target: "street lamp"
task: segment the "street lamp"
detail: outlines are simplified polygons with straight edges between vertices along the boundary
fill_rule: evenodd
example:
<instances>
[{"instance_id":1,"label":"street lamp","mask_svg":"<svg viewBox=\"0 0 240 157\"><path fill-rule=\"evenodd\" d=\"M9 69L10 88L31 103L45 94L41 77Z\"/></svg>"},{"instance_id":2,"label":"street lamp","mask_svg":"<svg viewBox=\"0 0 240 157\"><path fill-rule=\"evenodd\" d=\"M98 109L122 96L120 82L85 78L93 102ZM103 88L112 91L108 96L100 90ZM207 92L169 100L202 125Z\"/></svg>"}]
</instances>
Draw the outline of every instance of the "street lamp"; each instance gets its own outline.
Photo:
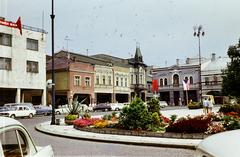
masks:
<instances>
[{"instance_id":1,"label":"street lamp","mask_svg":"<svg viewBox=\"0 0 240 157\"><path fill-rule=\"evenodd\" d=\"M55 19L54 10L54 0L52 0L52 14L50 15L51 19L51 22L52 26L51 24L52 34L52 112L51 125L55 125L55 80L54 71L55 73L54 68L55 70L54 65L54 17Z\"/></svg>"},{"instance_id":2,"label":"street lamp","mask_svg":"<svg viewBox=\"0 0 240 157\"><path fill-rule=\"evenodd\" d=\"M205 34L204 30L203 29L202 25L198 25L200 26L194 26L194 37L197 37L198 38L199 48L198 46L199 50L199 98L201 103L202 101L202 86L201 82L202 84L201 77L201 55L200 42L201 36L204 36Z\"/></svg>"}]
</instances>

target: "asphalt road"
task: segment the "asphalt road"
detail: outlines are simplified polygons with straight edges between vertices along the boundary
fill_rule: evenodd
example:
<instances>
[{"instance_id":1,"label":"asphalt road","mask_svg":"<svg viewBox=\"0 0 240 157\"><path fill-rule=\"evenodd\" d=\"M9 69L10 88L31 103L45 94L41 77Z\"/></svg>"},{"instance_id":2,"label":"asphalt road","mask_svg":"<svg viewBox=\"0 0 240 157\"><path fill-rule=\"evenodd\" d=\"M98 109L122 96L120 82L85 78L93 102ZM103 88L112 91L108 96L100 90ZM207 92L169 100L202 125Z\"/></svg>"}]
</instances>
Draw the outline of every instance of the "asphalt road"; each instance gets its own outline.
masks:
<instances>
[{"instance_id":1,"label":"asphalt road","mask_svg":"<svg viewBox=\"0 0 240 157\"><path fill-rule=\"evenodd\" d=\"M52 145L54 152L55 156L59 157L62 156L70 157L73 156L79 156L92 157L99 156L110 157L108 156L117 157L124 156L128 157L132 156L153 157L192 157L194 152L193 150L183 149L169 148L155 147L143 146L139 146L120 144L108 143L88 141L72 139L54 136L52 136L39 132L34 129L35 125L42 122L51 120L51 116L38 116L31 119L18 119L28 130L32 136L36 144L40 146ZM56 116L60 118L64 116L58 115ZM100 113L92 113L95 114L102 114Z\"/></svg>"}]
</instances>

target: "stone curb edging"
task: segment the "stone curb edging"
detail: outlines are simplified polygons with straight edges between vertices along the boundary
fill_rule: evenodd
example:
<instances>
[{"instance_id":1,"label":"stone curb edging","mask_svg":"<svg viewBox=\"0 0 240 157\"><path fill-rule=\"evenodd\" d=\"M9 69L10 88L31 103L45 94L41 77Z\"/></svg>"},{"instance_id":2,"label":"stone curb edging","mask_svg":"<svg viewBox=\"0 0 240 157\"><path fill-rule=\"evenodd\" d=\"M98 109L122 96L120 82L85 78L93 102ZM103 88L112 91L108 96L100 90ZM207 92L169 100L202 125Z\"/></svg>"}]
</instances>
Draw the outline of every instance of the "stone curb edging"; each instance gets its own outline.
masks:
<instances>
[{"instance_id":1,"label":"stone curb edging","mask_svg":"<svg viewBox=\"0 0 240 157\"><path fill-rule=\"evenodd\" d=\"M161 137L165 138L169 138L186 139L203 139L210 136L202 133L177 133L167 132L163 133L157 132L141 131L125 130L118 130L111 128L106 128L108 129L102 128L100 129L96 128L80 127L74 126L75 129L83 131L96 133L105 134L122 135L138 136L147 137L156 137L161 138Z\"/></svg>"},{"instance_id":2,"label":"stone curb edging","mask_svg":"<svg viewBox=\"0 0 240 157\"><path fill-rule=\"evenodd\" d=\"M196 147L201 140L177 139L172 139L157 137L142 137L144 138L134 136L126 135L120 135L100 134L87 132L83 131L77 130L72 127L70 127L62 129L57 129L56 127L62 127L60 126L53 126L55 127L50 126L50 122L46 122L48 123L42 123L35 126L35 130L51 135L69 138L85 140L101 142L116 143L124 144L139 145L151 146L162 147L179 148L192 149L196 149ZM179 140L181 141L183 142L179 142Z\"/></svg>"}]
</instances>

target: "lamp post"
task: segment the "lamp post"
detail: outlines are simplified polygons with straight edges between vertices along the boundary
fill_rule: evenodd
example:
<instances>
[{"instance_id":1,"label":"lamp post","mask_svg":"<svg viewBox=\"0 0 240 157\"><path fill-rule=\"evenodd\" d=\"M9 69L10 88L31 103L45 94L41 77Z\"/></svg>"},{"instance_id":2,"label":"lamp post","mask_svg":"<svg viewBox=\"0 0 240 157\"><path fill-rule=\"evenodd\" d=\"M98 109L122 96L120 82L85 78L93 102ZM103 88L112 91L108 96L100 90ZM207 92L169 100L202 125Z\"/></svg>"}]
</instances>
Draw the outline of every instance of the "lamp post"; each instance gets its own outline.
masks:
<instances>
[{"instance_id":1,"label":"lamp post","mask_svg":"<svg viewBox=\"0 0 240 157\"><path fill-rule=\"evenodd\" d=\"M202 25L198 25L200 26L194 26L194 37L197 37L198 39L199 56L199 98L201 103L202 101L202 86L201 82L202 84L201 77L201 53L200 42L201 36L204 36L205 34L204 30L203 29Z\"/></svg>"},{"instance_id":2,"label":"lamp post","mask_svg":"<svg viewBox=\"0 0 240 157\"><path fill-rule=\"evenodd\" d=\"M54 68L55 70L54 65L54 17L55 19L54 10L54 0L52 0L52 14L50 15L51 19L52 38L52 112L51 125L55 125L55 76L54 72L55 74Z\"/></svg>"}]
</instances>

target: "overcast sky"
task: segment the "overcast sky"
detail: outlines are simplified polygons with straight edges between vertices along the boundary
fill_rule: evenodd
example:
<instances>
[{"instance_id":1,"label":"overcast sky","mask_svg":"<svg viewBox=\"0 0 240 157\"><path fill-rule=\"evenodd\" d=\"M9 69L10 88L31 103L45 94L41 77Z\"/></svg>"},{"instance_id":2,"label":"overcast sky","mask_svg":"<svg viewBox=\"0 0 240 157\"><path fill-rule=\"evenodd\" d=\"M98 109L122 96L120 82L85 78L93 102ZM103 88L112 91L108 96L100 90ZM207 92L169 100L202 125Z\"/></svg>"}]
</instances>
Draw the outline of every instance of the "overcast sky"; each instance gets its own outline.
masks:
<instances>
[{"instance_id":1,"label":"overcast sky","mask_svg":"<svg viewBox=\"0 0 240 157\"><path fill-rule=\"evenodd\" d=\"M103 53L123 58L128 58L135 53L137 43L139 43L145 63L149 65L164 66L169 66L175 64L177 57L182 61L189 57L197 57L198 53L198 43L197 38L193 36L193 26L202 24L206 35L201 38L201 44L202 56L209 57L211 53L215 53L219 56L227 56L227 50L229 45L236 44L240 36L240 0L55 0L55 50L56 52L62 49L67 49L67 40L68 42L68 50L86 55L88 50L88 54L91 55L99 53ZM50 17L51 7L51 0L0 0L0 16L4 16L6 20L15 21L21 16L23 24L40 28L42 28L42 17L44 11L44 29L48 32L46 52L51 55L51 21Z\"/></svg>"}]
</instances>

